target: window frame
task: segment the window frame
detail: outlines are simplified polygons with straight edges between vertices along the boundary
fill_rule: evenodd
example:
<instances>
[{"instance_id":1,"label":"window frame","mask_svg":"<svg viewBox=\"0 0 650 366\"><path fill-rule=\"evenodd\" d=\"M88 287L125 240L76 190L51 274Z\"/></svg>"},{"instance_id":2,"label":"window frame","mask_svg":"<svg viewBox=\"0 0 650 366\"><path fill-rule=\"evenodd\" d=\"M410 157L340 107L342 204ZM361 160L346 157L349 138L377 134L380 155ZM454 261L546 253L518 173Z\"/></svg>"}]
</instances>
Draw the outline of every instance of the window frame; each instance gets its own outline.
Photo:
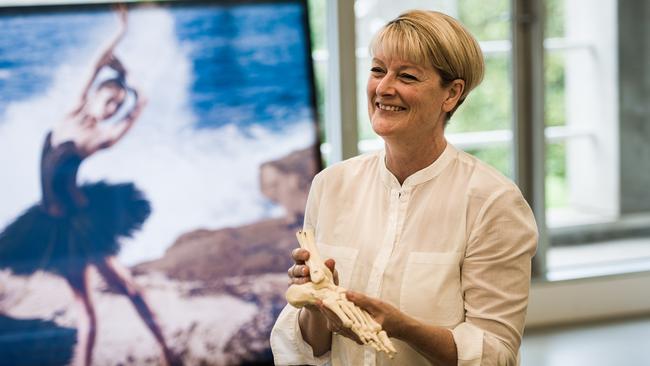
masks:
<instances>
[{"instance_id":1,"label":"window frame","mask_svg":"<svg viewBox=\"0 0 650 366\"><path fill-rule=\"evenodd\" d=\"M540 234L537 254L534 260L534 273L536 280L546 281L548 272L546 258L551 242L568 237L589 237L594 229L598 231L604 223L609 227L626 226L626 218L616 214L597 221L585 221L550 227L547 222L546 195L546 144L562 142L568 145L577 141L594 140L599 133L594 128L568 123L564 126L545 126L544 103L545 84L544 65L546 52L592 52L596 46L588 41L565 38L544 38L545 1L511 0L511 41L496 40L479 42L484 52L494 54L511 52L513 93L513 129L463 133L446 133L450 142L462 149L492 147L512 143L513 153L513 177L533 210L537 221ZM355 49L356 32L355 28L354 1L338 0L327 0L327 35L329 52L321 50L314 53L316 63L327 63L328 79L325 120L329 139L320 147L330 164L373 150L383 148L383 143L380 139L358 140L357 109L357 61L367 56L367 49ZM610 95L616 95L616 77L610 75L609 85L613 85ZM616 104L607 117L610 121L618 117ZM612 142L615 160L618 141L614 138ZM611 172L618 173L618 164L611 164ZM619 199L613 191L608 193L615 202ZM345 69L345 77L335 74ZM345 46L344 50L341 45L343 39ZM611 97L608 102L617 98Z\"/></svg>"}]
</instances>

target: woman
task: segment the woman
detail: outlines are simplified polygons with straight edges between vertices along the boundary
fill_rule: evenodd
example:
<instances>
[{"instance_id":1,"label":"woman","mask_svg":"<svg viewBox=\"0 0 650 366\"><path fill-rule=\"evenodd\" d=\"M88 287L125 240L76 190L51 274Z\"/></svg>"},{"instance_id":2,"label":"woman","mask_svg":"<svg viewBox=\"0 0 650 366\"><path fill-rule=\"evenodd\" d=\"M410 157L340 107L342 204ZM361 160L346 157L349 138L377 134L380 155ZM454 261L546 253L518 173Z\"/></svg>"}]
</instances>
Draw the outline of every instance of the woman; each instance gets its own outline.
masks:
<instances>
[{"instance_id":1,"label":"woman","mask_svg":"<svg viewBox=\"0 0 650 366\"><path fill-rule=\"evenodd\" d=\"M515 185L492 168L449 144L444 137L444 128L454 112L481 80L484 72L483 58L477 42L458 21L438 12L410 11L389 22L378 34L371 45L372 65L367 85L368 109L373 130L386 141L384 151L359 156L329 167L314 178L308 200L304 225L315 230L317 244L331 269L336 264L340 285L348 289L347 298L369 312L393 340L398 352L393 361L367 347L360 346L357 338L323 305L298 309L287 306L280 315L272 332L271 341L276 364L322 364L329 359L332 365L517 365L527 303L532 257L536 248L537 232L532 212ZM298 284L309 281L306 250L298 249L291 254L296 264L289 269L290 282Z\"/></svg>"},{"instance_id":2,"label":"woman","mask_svg":"<svg viewBox=\"0 0 650 366\"><path fill-rule=\"evenodd\" d=\"M140 228L150 213L150 204L132 183L118 184L99 183L77 185L76 178L80 164L95 153L112 146L124 137L137 119L146 103L141 94L127 83L126 70L113 51L126 32L126 13L123 9L120 13L121 26L117 34L105 49L95 66L91 77L84 88L78 105L46 136L41 157L41 177L42 201L31 207L0 234L0 268L11 268L16 275L28 275L40 269L58 274L65 278L84 313L78 324L78 337L75 352L75 364L90 365L96 336L97 322L89 281L89 268L94 266L110 287L127 296L162 348L165 360L171 365L173 356L166 343L157 319L127 269L114 258L120 248L119 239L130 236Z\"/></svg>"}]
</instances>

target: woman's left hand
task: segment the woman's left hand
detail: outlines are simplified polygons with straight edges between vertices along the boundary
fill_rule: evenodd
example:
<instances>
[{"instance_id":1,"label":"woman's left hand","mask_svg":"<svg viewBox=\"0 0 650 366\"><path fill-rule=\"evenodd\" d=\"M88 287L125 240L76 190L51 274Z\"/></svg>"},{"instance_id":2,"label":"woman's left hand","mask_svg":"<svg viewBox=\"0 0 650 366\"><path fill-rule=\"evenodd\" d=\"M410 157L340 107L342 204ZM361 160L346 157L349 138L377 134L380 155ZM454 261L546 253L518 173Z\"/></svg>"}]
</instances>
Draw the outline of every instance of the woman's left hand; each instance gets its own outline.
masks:
<instances>
[{"instance_id":1,"label":"woman's left hand","mask_svg":"<svg viewBox=\"0 0 650 366\"><path fill-rule=\"evenodd\" d=\"M341 319L331 310L326 306L319 300L316 305L321 312L327 320L327 327L330 332L343 336L355 342L360 345L364 344L359 337L349 328L344 327Z\"/></svg>"},{"instance_id":2,"label":"woman's left hand","mask_svg":"<svg viewBox=\"0 0 650 366\"><path fill-rule=\"evenodd\" d=\"M378 322L390 337L397 338L401 338L401 332L406 316L403 312L391 305L378 299L369 297L361 293L347 290L346 293L347 299L366 311L372 316L374 320Z\"/></svg>"}]
</instances>

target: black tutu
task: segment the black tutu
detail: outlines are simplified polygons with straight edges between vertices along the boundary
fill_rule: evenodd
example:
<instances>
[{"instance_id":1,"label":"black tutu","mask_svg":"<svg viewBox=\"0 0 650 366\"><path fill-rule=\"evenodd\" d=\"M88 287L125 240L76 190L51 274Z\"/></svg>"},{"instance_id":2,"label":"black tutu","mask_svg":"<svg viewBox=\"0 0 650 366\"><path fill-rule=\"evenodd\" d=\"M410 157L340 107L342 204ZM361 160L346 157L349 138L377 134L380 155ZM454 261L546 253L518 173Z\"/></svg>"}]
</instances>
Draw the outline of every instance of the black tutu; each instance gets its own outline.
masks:
<instances>
[{"instance_id":1,"label":"black tutu","mask_svg":"<svg viewBox=\"0 0 650 366\"><path fill-rule=\"evenodd\" d=\"M48 214L41 202L31 207L0 233L0 269L9 268L17 275L28 275L40 269L61 274L71 273L96 260L119 253L121 237L129 237L141 227L151 212L150 204L143 194L132 183L116 184L99 182L78 187L87 199L87 203L71 210L60 217Z\"/></svg>"}]
</instances>

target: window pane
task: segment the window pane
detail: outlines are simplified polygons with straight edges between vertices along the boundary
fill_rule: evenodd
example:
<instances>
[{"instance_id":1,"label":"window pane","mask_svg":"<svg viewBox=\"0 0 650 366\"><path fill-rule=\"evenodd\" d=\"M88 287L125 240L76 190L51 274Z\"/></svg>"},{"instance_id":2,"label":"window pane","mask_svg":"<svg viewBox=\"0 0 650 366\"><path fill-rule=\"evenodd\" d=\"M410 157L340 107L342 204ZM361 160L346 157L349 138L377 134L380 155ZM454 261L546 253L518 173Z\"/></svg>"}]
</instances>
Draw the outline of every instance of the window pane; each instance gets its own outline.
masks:
<instances>
[{"instance_id":1,"label":"window pane","mask_svg":"<svg viewBox=\"0 0 650 366\"><path fill-rule=\"evenodd\" d=\"M513 150L509 144L505 144L502 146L497 145L493 147L477 149L465 149L465 151L475 156L484 162L494 167L502 173L512 179L513 178L512 169L512 154Z\"/></svg>"},{"instance_id":2,"label":"window pane","mask_svg":"<svg viewBox=\"0 0 650 366\"><path fill-rule=\"evenodd\" d=\"M481 41L504 40L509 39L511 31L510 26L510 0L458 0L458 17L463 24Z\"/></svg>"},{"instance_id":3,"label":"window pane","mask_svg":"<svg viewBox=\"0 0 650 366\"><path fill-rule=\"evenodd\" d=\"M565 95L565 55L563 51L551 51L545 53L544 67L545 79L545 126L562 126L566 125Z\"/></svg>"},{"instance_id":4,"label":"window pane","mask_svg":"<svg viewBox=\"0 0 650 366\"><path fill-rule=\"evenodd\" d=\"M617 153L618 115L616 103L617 98L616 33L616 18L606 6L585 6L592 3L585 0L546 0L545 51L545 102L544 107L547 142L546 149L546 187L547 223L550 228L569 226L616 220L619 210L618 168Z\"/></svg>"},{"instance_id":5,"label":"window pane","mask_svg":"<svg viewBox=\"0 0 650 366\"><path fill-rule=\"evenodd\" d=\"M564 4L564 0L546 0L545 6L546 4L545 28L544 30L546 38L560 38L564 37L564 25L565 19Z\"/></svg>"},{"instance_id":6,"label":"window pane","mask_svg":"<svg viewBox=\"0 0 650 366\"><path fill-rule=\"evenodd\" d=\"M564 142L557 143L546 143L546 205L547 209L557 209L567 207L568 203L568 192L566 178L566 146Z\"/></svg>"},{"instance_id":7,"label":"window pane","mask_svg":"<svg viewBox=\"0 0 650 366\"><path fill-rule=\"evenodd\" d=\"M488 54L485 59L486 70L484 79L481 85L470 93L466 101L461 105L452 118L447 128L448 133L466 132L511 129L512 121L512 87L510 73L511 62L509 53L492 55Z\"/></svg>"}]
</instances>

